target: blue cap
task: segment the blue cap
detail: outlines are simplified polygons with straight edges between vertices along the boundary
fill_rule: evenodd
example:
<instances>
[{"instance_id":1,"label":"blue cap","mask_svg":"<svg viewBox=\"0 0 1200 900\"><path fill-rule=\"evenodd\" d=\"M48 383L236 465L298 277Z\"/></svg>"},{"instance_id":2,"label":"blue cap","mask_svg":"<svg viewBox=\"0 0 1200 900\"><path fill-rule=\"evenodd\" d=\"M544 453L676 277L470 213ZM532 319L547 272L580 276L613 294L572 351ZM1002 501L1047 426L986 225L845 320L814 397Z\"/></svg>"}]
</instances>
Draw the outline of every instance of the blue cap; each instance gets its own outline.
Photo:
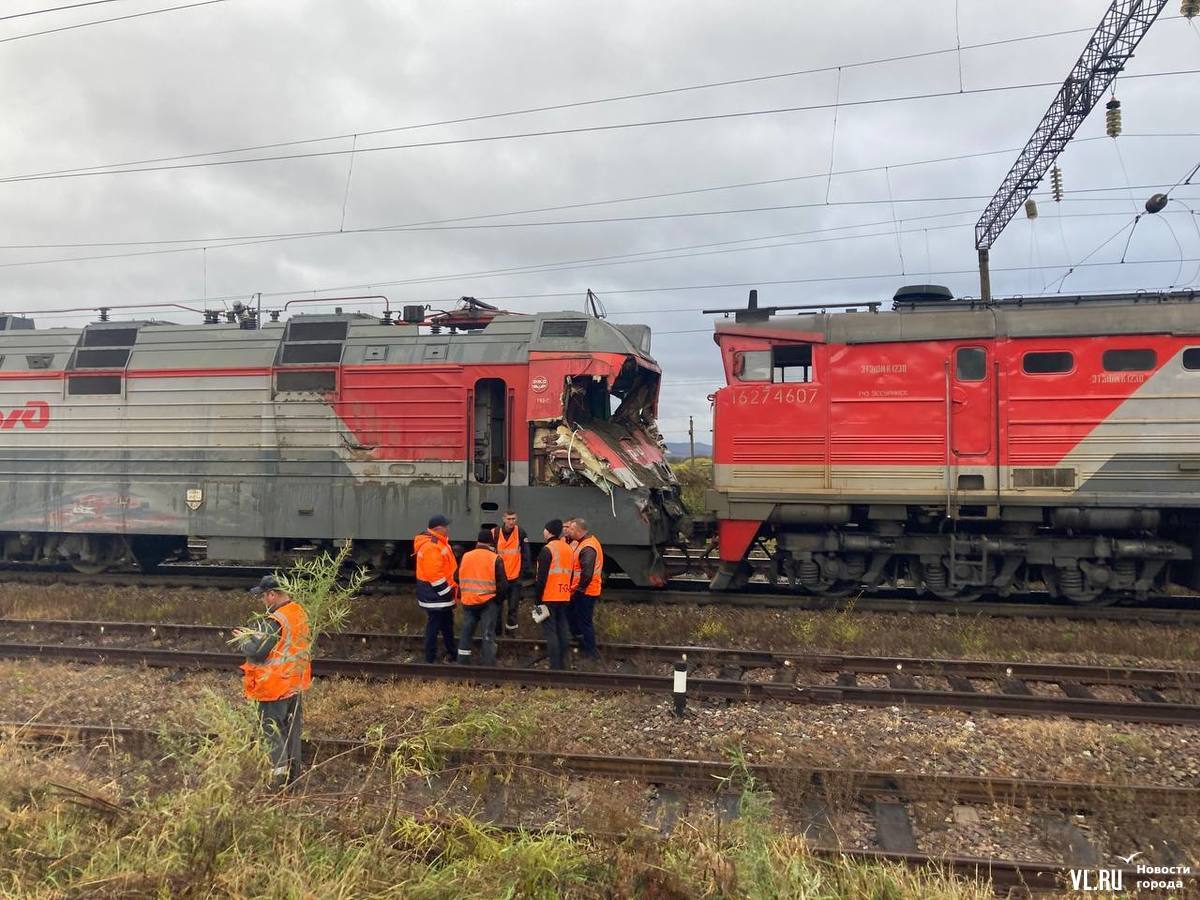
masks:
<instances>
[{"instance_id":1,"label":"blue cap","mask_svg":"<svg viewBox=\"0 0 1200 900\"><path fill-rule=\"evenodd\" d=\"M274 575L269 574L262 577L259 583L250 590L251 594L258 595L270 590L278 590L280 586L278 581Z\"/></svg>"},{"instance_id":2,"label":"blue cap","mask_svg":"<svg viewBox=\"0 0 1200 900\"><path fill-rule=\"evenodd\" d=\"M451 520L442 514L436 514L429 519L427 528L444 527L449 525Z\"/></svg>"}]
</instances>

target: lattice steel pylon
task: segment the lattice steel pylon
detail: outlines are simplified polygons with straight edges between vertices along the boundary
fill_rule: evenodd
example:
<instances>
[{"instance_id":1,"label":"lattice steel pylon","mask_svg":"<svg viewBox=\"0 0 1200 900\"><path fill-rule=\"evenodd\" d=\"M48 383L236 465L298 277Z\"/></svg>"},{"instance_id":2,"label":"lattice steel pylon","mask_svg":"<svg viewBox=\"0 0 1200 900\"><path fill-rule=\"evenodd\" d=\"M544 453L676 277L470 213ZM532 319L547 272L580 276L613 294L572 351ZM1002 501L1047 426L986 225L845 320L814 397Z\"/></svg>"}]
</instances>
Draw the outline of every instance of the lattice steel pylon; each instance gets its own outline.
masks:
<instances>
[{"instance_id":1,"label":"lattice steel pylon","mask_svg":"<svg viewBox=\"0 0 1200 900\"><path fill-rule=\"evenodd\" d=\"M1110 6L1037 127L981 216L975 227L976 248L979 255L981 295L985 301L990 299L989 249L1065 147L1114 79L1166 4L1166 0L1112 0Z\"/></svg>"}]
</instances>

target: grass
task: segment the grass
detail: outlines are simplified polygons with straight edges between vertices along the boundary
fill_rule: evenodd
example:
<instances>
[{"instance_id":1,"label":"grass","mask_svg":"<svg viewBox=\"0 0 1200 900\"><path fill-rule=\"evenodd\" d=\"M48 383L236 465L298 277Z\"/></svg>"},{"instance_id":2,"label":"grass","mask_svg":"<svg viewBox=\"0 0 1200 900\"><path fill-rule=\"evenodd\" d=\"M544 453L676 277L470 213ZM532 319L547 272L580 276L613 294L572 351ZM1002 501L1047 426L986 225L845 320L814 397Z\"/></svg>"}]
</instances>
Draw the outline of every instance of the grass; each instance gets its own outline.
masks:
<instances>
[{"instance_id":1,"label":"grass","mask_svg":"<svg viewBox=\"0 0 1200 900\"><path fill-rule=\"evenodd\" d=\"M694 641L712 643L719 643L727 641L730 637L729 625L716 616L710 614L701 619L691 631Z\"/></svg>"},{"instance_id":2,"label":"grass","mask_svg":"<svg viewBox=\"0 0 1200 900\"><path fill-rule=\"evenodd\" d=\"M221 897L592 898L622 896L665 898L814 898L872 897L971 900L987 895L984 887L902 869L813 858L799 839L780 833L771 822L771 796L761 790L736 758L731 778L741 789L741 817L731 825L689 828L668 840L644 837L635 827L625 838L547 830L505 832L442 808L404 809L396 767L380 760L368 768L374 790L346 776L338 793L324 785L308 794L271 792L265 761L252 740L256 727L251 710L209 698L200 705L209 737L171 745L152 764L153 779L129 778L130 760L106 769L94 759L36 750L10 739L0 744L0 894L41 899L68 897ZM440 707L426 716L430 730L407 756L402 776L433 771L447 747L495 729L494 715L462 716L456 708Z\"/></svg>"}]
</instances>

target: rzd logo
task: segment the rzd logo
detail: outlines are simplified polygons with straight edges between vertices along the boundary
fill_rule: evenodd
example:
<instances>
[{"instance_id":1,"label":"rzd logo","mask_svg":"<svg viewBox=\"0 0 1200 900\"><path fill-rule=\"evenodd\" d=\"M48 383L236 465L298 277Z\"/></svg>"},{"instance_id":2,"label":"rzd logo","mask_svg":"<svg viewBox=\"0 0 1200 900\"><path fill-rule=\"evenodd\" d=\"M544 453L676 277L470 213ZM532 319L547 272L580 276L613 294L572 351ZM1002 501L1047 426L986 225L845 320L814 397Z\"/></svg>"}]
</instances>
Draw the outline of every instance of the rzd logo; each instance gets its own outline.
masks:
<instances>
[{"instance_id":1,"label":"rzd logo","mask_svg":"<svg viewBox=\"0 0 1200 900\"><path fill-rule=\"evenodd\" d=\"M0 410L0 429L7 430L13 429L19 424L28 429L43 429L48 425L50 418L50 409L49 404L43 401L27 401L23 407L15 408L7 412Z\"/></svg>"}]
</instances>

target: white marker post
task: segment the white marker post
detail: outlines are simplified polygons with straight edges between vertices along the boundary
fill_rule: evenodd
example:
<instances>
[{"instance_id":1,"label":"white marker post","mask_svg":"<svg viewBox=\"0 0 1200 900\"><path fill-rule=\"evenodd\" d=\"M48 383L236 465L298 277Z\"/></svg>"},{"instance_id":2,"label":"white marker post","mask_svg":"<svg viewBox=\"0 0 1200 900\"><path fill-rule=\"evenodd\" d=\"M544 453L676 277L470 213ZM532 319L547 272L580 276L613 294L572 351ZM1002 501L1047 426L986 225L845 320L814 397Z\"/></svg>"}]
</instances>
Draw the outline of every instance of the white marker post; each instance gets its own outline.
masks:
<instances>
[{"instance_id":1,"label":"white marker post","mask_svg":"<svg viewBox=\"0 0 1200 900\"><path fill-rule=\"evenodd\" d=\"M686 653L681 660L674 664L673 679L674 716L682 718L685 712L687 692L687 670Z\"/></svg>"}]
</instances>

